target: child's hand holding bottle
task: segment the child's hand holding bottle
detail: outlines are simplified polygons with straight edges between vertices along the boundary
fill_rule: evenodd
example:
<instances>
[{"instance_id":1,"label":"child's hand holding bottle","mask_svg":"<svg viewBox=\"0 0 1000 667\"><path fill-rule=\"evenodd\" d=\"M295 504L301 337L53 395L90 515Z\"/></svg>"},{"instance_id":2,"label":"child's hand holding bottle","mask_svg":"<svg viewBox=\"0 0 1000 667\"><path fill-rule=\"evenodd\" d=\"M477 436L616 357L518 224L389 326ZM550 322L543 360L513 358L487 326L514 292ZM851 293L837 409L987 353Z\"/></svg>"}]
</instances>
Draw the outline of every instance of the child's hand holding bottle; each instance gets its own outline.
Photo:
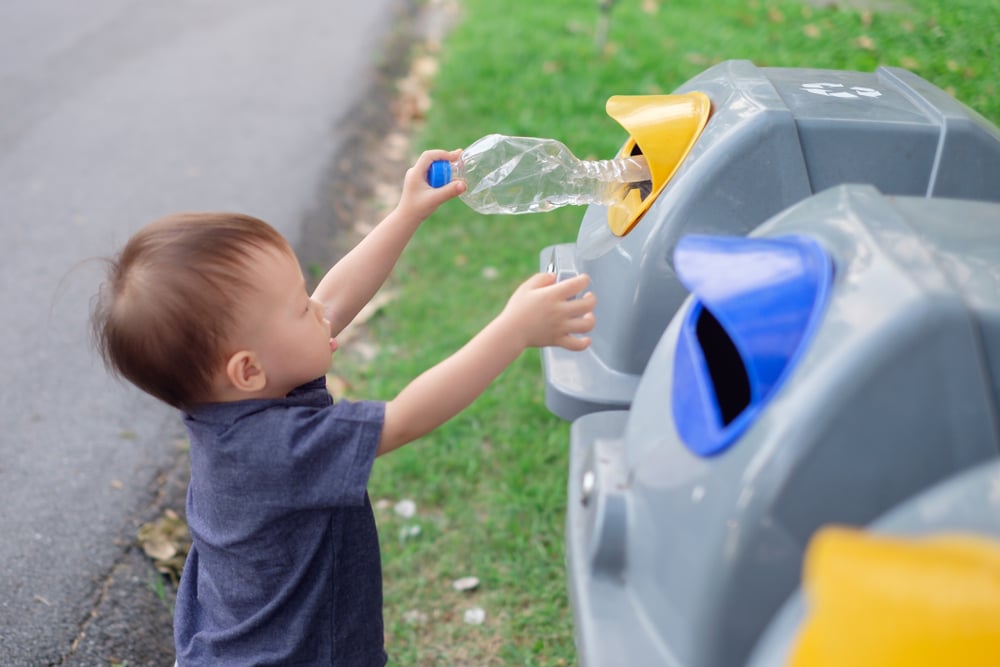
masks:
<instances>
[{"instance_id":1,"label":"child's hand holding bottle","mask_svg":"<svg viewBox=\"0 0 1000 667\"><path fill-rule=\"evenodd\" d=\"M426 179L426 175L431 164L441 160L454 161L460 158L462 150L458 149L451 151L434 149L425 151L407 171L404 177L402 194L396 209L403 215L421 220L428 218L443 202L465 193L466 183L462 181L453 181L444 187L434 188L429 185Z\"/></svg>"}]
</instances>

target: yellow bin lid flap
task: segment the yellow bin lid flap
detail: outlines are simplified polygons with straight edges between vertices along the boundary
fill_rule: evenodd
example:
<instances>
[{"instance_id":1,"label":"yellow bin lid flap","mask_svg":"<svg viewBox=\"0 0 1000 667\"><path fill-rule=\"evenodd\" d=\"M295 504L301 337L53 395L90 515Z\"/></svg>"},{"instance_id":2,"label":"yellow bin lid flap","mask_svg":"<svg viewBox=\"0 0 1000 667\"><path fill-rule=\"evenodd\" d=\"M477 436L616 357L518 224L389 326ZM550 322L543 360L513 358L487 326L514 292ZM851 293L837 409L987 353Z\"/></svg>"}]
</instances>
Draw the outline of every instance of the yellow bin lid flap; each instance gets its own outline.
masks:
<instances>
[{"instance_id":1,"label":"yellow bin lid flap","mask_svg":"<svg viewBox=\"0 0 1000 667\"><path fill-rule=\"evenodd\" d=\"M635 189L628 191L622 202L609 208L609 225L613 233L621 237L631 230L663 189L688 154L707 123L711 108L709 97L701 92L665 95L613 96L606 101L606 112L629 133L630 138L619 153L619 157L632 155L636 145L650 167L652 187L648 195L643 199Z\"/></svg>"}]
</instances>

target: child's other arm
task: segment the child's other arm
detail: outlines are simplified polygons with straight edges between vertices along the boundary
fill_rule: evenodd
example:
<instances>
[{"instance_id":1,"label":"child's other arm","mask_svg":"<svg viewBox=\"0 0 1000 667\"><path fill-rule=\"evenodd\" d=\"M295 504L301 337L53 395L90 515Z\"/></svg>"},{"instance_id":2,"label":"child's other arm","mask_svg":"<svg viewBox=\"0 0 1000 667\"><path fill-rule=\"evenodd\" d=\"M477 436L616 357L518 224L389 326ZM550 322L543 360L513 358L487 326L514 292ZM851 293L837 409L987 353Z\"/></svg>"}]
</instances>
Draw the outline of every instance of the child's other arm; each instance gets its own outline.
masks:
<instances>
[{"instance_id":1,"label":"child's other arm","mask_svg":"<svg viewBox=\"0 0 1000 667\"><path fill-rule=\"evenodd\" d=\"M574 335L590 331L594 324L593 311L595 296L589 292L576 300L571 298L586 288L590 279L582 274L557 284L552 274L535 274L517 289L502 312L460 350L416 378L386 405L385 421L378 451L381 455L428 433L456 415L469 405L528 347L560 346L572 350L583 350L589 345L591 339Z\"/></svg>"},{"instance_id":2,"label":"child's other arm","mask_svg":"<svg viewBox=\"0 0 1000 667\"><path fill-rule=\"evenodd\" d=\"M414 165L406 172L401 198L395 209L358 244L330 269L314 291L313 298L324 304L325 313L331 324L331 337L339 334L371 299L386 280L402 252L420 224L436 210L441 203L464 192L465 182L456 181L439 188L432 188L426 181L427 170L434 160L456 160L461 151L430 150L423 153Z\"/></svg>"}]
</instances>

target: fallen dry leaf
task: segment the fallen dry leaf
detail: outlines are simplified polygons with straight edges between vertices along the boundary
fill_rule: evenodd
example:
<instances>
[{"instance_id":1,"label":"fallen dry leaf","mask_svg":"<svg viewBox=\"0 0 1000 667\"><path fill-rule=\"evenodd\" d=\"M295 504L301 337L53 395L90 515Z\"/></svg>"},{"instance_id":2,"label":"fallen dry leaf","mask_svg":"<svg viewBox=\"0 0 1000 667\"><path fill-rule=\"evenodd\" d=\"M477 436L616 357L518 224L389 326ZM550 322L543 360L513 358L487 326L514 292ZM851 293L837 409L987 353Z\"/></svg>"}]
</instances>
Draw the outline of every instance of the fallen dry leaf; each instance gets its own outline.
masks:
<instances>
[{"instance_id":1,"label":"fallen dry leaf","mask_svg":"<svg viewBox=\"0 0 1000 667\"><path fill-rule=\"evenodd\" d=\"M409 137L401 132L392 132L388 134L383 142L383 155L388 159L398 162L406 161L409 159L410 143Z\"/></svg>"},{"instance_id":2,"label":"fallen dry leaf","mask_svg":"<svg viewBox=\"0 0 1000 667\"><path fill-rule=\"evenodd\" d=\"M415 58L411 64L411 74L418 79L428 83L436 76L439 66L437 58L429 55L423 55Z\"/></svg>"},{"instance_id":3,"label":"fallen dry leaf","mask_svg":"<svg viewBox=\"0 0 1000 667\"><path fill-rule=\"evenodd\" d=\"M398 94L395 103L394 109L397 122L404 127L413 123L424 119L431 106L431 98L427 88L427 84L412 74L397 83Z\"/></svg>"},{"instance_id":4,"label":"fallen dry leaf","mask_svg":"<svg viewBox=\"0 0 1000 667\"><path fill-rule=\"evenodd\" d=\"M173 510L167 509L159 519L142 525L137 532L137 539L145 554L152 559L157 570L170 578L175 585L179 580L191 541L187 525Z\"/></svg>"}]
</instances>

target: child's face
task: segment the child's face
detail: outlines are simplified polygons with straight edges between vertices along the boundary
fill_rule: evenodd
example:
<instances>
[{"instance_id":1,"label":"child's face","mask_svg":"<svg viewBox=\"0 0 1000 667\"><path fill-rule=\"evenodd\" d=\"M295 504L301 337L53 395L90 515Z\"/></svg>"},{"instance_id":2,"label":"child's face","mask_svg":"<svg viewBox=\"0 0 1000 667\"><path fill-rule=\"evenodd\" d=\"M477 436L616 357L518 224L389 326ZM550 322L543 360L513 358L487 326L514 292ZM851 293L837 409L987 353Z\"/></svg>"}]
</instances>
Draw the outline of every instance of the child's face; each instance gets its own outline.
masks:
<instances>
[{"instance_id":1,"label":"child's face","mask_svg":"<svg viewBox=\"0 0 1000 667\"><path fill-rule=\"evenodd\" d=\"M247 306L249 325L244 333L247 347L255 353L266 375L267 383L265 390L268 397L282 397L297 386L324 375L329 369L332 352L336 349L336 343L330 335L330 322L325 318L322 305L309 297L297 258L289 253L274 249L257 252L259 258L252 279L256 283L255 302Z\"/></svg>"}]
</instances>

